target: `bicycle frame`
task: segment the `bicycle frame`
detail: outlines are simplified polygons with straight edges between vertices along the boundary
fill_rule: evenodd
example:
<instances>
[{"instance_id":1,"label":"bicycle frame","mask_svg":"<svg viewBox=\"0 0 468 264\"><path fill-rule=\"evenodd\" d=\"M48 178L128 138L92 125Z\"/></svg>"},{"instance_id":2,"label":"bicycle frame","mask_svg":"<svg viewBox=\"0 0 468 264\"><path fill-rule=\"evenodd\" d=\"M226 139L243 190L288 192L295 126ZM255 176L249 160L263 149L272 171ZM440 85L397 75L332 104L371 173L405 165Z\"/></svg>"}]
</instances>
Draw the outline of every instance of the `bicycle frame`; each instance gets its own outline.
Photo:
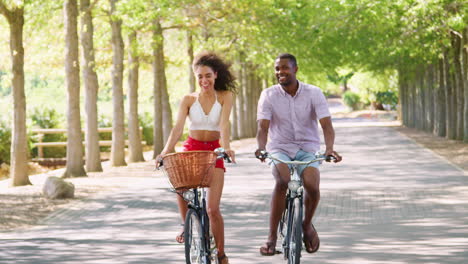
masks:
<instances>
[{"instance_id":1,"label":"bicycle frame","mask_svg":"<svg viewBox=\"0 0 468 264\"><path fill-rule=\"evenodd\" d=\"M212 250L211 245L214 241L210 235L210 226L206 203L206 192L205 188L192 188L182 192L171 189L188 202L188 209L185 221L184 236L185 241L186 259L186 263L192 263L190 251L192 247L189 241L192 232L187 232L188 223L191 223L191 219L195 219L195 221L200 228L198 233L200 234L201 246L202 251L198 251L202 254L196 254L202 258L197 258L197 263L210 264L217 264L218 262L216 245ZM218 148L214 150L218 160L224 158L229 163L232 161L223 148ZM157 162L156 169L164 165L162 159ZM193 227L190 224L190 229Z\"/></svg>"},{"instance_id":2,"label":"bicycle frame","mask_svg":"<svg viewBox=\"0 0 468 264\"><path fill-rule=\"evenodd\" d=\"M285 211L284 211L279 224L279 232L283 239L282 244L284 259L289 261L287 263L300 263L300 254L302 244L297 245L297 241L291 243L291 238L294 239L293 235L299 236L299 241L302 241L302 214L303 192L302 175L299 175L298 168L301 165L308 165L314 162L326 160L327 158L321 154L316 159L309 161L287 161L276 158L267 153L263 153L268 159L289 165L290 180L288 183L288 190L285 198L286 206ZM300 222L300 226L291 226L296 216ZM293 252L294 260L290 259L291 249ZM286 225L286 235L284 232L284 225ZM298 225L297 221L294 225Z\"/></svg>"},{"instance_id":3,"label":"bicycle frame","mask_svg":"<svg viewBox=\"0 0 468 264\"><path fill-rule=\"evenodd\" d=\"M193 192L194 196L193 201L189 201L188 208L194 209L199 217L201 224L202 233L204 238L203 241L205 250L204 255L210 257L213 252L211 252L210 243L210 233L209 220L207 216L206 199L206 192L205 188L194 188L189 190Z\"/></svg>"}]
</instances>

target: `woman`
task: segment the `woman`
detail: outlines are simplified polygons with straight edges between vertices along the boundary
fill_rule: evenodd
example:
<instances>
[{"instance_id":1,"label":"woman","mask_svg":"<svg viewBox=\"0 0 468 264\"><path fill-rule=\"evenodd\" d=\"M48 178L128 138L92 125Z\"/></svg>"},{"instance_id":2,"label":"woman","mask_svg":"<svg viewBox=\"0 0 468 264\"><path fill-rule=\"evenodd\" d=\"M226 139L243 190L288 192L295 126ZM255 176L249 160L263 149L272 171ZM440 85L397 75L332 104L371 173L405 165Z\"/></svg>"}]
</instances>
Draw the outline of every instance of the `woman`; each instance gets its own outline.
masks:
<instances>
[{"instance_id":1,"label":"woman","mask_svg":"<svg viewBox=\"0 0 468 264\"><path fill-rule=\"evenodd\" d=\"M185 122L187 115L191 121L189 129L189 136L183 146L183 151L208 150L213 150L221 146L225 149L227 154L235 163L235 156L234 151L230 149L230 130L229 119L233 101L233 92L235 88L234 76L229 71L229 65L222 61L216 54L209 52L205 52L198 55L193 62L193 70L198 82L201 91L185 95L181 102L176 123L162 152L157 156L156 161L166 154L174 151L174 147L182 135ZM214 175L208 191L208 214L213 235L215 239L218 251L219 264L227 264L228 260L224 251L224 227L223 218L220 212L219 206L224 183L224 175L225 169L223 160L219 159L216 163ZM187 203L177 194L179 210L184 223L187 210ZM184 242L183 232L176 237L176 241L180 243Z\"/></svg>"}]
</instances>

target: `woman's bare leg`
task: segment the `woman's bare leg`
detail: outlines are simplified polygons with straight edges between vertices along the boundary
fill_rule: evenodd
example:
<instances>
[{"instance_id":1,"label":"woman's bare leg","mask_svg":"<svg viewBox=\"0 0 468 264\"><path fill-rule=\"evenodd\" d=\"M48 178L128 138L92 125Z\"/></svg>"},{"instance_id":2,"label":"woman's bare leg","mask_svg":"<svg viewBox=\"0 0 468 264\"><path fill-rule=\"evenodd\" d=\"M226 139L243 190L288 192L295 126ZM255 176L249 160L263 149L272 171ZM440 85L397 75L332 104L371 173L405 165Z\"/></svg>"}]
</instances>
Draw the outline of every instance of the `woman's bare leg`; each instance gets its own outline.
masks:
<instances>
[{"instance_id":1,"label":"woman's bare leg","mask_svg":"<svg viewBox=\"0 0 468 264\"><path fill-rule=\"evenodd\" d=\"M185 220L188 209L187 202L180 196L182 195L177 194L177 199L179 211L181 218L181 220L182 226L185 222ZM183 243L184 241L183 235L184 227L182 227L182 229L181 233L176 236L176 241L179 243Z\"/></svg>"},{"instance_id":2,"label":"woman's bare leg","mask_svg":"<svg viewBox=\"0 0 468 264\"><path fill-rule=\"evenodd\" d=\"M186 213L187 215L188 208L187 204L189 204L180 196L182 195L177 194L177 199L179 211L182 220L181 224L185 223Z\"/></svg>"},{"instance_id":3,"label":"woman's bare leg","mask_svg":"<svg viewBox=\"0 0 468 264\"><path fill-rule=\"evenodd\" d=\"M224 256L224 223L223 218L220 211L220 202L224 184L224 169L215 168L215 172L209 189L208 190L208 203L207 205L208 209L208 213L210 220L211 229L216 242L217 247L218 251L218 256Z\"/></svg>"}]
</instances>

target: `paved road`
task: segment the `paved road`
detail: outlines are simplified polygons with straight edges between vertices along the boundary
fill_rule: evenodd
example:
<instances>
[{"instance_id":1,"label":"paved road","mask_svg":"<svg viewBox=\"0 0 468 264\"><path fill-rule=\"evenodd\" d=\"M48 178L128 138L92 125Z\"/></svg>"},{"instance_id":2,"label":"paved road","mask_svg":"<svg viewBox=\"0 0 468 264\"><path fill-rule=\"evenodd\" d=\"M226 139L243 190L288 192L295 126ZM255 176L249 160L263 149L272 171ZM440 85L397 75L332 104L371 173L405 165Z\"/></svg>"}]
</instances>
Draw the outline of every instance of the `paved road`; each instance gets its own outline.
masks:
<instances>
[{"instance_id":1,"label":"paved road","mask_svg":"<svg viewBox=\"0 0 468 264\"><path fill-rule=\"evenodd\" d=\"M325 164L322 168L322 198L314 221L321 239L321 247L318 253L311 255L304 253L303 263L386 263L390 264L411 263L468 263L468 175L431 152L422 148L390 127L374 126L380 123L358 123L340 119L336 124L337 138L337 149L344 155L344 161L340 164ZM106 192L87 200L73 203L69 208L58 211L42 221L42 225L32 229L0 233L0 263L183 263L183 246L173 243L179 222L173 195L167 191L167 182L161 174L153 175L151 161L107 172L108 181L122 181L128 186L117 191ZM284 263L281 256L263 257L259 255L258 248L265 240L267 232L268 208L272 182L268 167L253 159L251 153L256 145L244 144L238 151L238 164L228 167L222 204L226 227L226 247L232 263Z\"/></svg>"}]
</instances>

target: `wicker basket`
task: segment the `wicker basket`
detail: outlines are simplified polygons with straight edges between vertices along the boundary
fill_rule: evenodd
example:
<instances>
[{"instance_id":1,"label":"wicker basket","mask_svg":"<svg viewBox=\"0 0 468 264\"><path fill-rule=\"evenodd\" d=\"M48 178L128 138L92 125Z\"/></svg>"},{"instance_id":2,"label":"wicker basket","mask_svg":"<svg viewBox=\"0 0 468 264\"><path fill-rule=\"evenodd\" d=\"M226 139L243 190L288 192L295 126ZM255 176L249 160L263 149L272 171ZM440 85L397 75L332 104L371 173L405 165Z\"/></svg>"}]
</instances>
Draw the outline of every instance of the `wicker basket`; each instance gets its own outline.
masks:
<instances>
[{"instance_id":1,"label":"wicker basket","mask_svg":"<svg viewBox=\"0 0 468 264\"><path fill-rule=\"evenodd\" d=\"M209 187L213 175L217 155L212 151L189 151L187 152L180 152L168 154L163 157L164 168L171 183L176 190L200 187Z\"/></svg>"}]
</instances>

